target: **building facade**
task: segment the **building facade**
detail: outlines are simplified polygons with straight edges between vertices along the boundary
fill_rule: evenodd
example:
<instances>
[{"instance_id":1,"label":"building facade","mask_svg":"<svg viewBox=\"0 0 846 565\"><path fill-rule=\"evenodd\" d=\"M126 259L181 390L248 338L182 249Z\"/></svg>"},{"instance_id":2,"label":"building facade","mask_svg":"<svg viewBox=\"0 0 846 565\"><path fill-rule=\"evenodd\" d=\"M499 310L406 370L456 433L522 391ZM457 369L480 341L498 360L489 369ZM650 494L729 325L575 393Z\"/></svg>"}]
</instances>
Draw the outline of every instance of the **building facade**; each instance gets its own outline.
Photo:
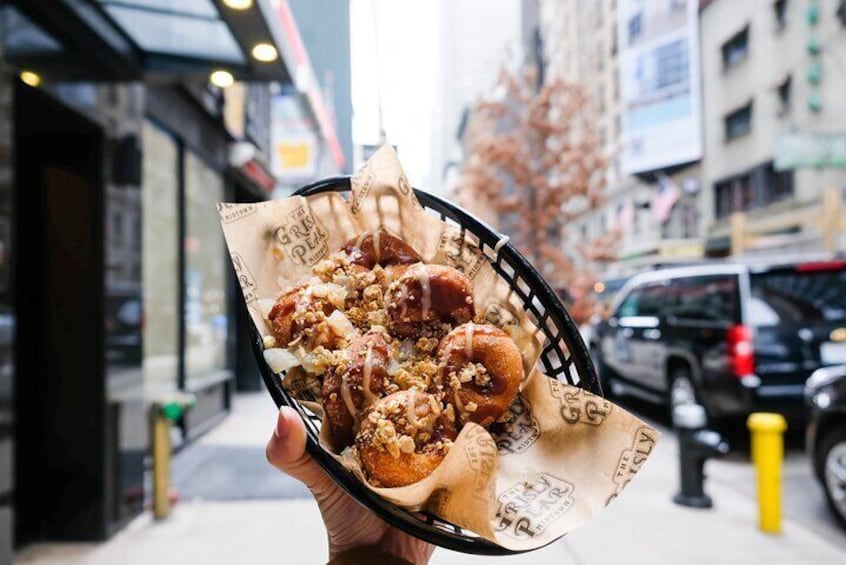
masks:
<instances>
[{"instance_id":1,"label":"building facade","mask_svg":"<svg viewBox=\"0 0 846 565\"><path fill-rule=\"evenodd\" d=\"M184 10L151 8L148 2L99 2L6 3L0 6L0 383L0 562L10 562L13 549L37 540L104 540L143 509L149 403L176 390L195 394L196 406L177 423L178 441L190 441L226 416L232 390L258 378L246 328L246 313L221 234L217 203L267 200L276 183L268 169L271 83L291 84L290 51L268 1L258 0L236 15L226 2L196 1ZM255 54L255 45L264 44L262 61Z\"/></svg>"},{"instance_id":2,"label":"building facade","mask_svg":"<svg viewBox=\"0 0 846 565\"><path fill-rule=\"evenodd\" d=\"M438 58L438 80L434 110L431 116L431 167L432 191L441 194L449 194L459 175L459 165L463 156L459 132L466 110L495 85L498 73L502 66L519 60L522 55L521 39L522 31L521 24L522 6L520 0L507 0L496 2L487 2L483 0L472 0L459 2L440 1L440 28Z\"/></svg>"},{"instance_id":3,"label":"building facade","mask_svg":"<svg viewBox=\"0 0 846 565\"><path fill-rule=\"evenodd\" d=\"M801 2L797 0L739 2L719 0L702 3L701 28L705 150L702 167L703 188L700 203L709 255L846 250L837 216L846 214L842 205L846 174L842 164L803 162L799 154L821 150L814 146L844 135L846 74L842 70L842 53L846 52L846 15L842 1ZM835 217L834 225L826 225L827 212ZM790 138L801 140L800 147L790 147ZM779 166L782 159L789 168Z\"/></svg>"}]
</instances>

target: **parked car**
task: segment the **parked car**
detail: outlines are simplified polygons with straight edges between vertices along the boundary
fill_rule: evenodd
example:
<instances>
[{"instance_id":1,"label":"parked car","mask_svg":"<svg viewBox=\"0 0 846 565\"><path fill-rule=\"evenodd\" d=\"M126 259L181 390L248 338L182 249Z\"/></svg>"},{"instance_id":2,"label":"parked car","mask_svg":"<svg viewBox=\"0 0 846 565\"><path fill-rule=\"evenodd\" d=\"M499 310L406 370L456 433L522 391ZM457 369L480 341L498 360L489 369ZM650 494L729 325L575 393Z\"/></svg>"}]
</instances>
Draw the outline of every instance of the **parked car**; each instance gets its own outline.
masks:
<instances>
[{"instance_id":1,"label":"parked car","mask_svg":"<svg viewBox=\"0 0 846 565\"><path fill-rule=\"evenodd\" d=\"M670 406L695 402L704 405L711 421L742 417L757 409L776 410L795 420L804 416L802 401L805 381L815 369L846 362L846 261L832 261L785 264L712 264L655 271L633 276L614 300L609 318L596 326L590 345L604 388L612 394L630 394Z\"/></svg>"},{"instance_id":2,"label":"parked car","mask_svg":"<svg viewBox=\"0 0 846 565\"><path fill-rule=\"evenodd\" d=\"M829 506L841 526L846 528L846 365L816 370L806 384L806 397L809 415L806 444L815 473L823 488Z\"/></svg>"}]
</instances>

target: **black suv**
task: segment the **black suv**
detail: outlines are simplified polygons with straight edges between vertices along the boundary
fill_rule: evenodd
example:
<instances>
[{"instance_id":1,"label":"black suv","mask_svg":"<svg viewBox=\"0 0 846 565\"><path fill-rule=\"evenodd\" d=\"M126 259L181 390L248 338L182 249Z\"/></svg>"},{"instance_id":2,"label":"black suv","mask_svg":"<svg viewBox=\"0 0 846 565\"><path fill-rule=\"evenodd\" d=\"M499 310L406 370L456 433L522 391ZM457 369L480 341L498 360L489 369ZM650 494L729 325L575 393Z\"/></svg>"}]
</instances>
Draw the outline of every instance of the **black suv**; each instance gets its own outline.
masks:
<instances>
[{"instance_id":1,"label":"black suv","mask_svg":"<svg viewBox=\"0 0 846 565\"><path fill-rule=\"evenodd\" d=\"M630 394L668 405L696 402L704 405L712 422L762 409L774 410L791 417L802 417L804 381L819 367L846 363L846 261L831 260L788 264L712 264L655 271L636 275L626 284L612 303L610 317L597 325L589 343L607 394Z\"/></svg>"}]
</instances>

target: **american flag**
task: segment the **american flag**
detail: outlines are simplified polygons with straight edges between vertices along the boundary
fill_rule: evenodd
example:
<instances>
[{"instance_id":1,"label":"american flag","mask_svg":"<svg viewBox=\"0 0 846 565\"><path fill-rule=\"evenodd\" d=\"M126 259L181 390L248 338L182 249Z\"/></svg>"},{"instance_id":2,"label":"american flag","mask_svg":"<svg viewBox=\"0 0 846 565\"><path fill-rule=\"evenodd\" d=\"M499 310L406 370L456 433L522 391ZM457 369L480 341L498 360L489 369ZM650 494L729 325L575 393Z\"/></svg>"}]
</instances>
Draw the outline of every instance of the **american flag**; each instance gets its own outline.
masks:
<instances>
[{"instance_id":1,"label":"american flag","mask_svg":"<svg viewBox=\"0 0 846 565\"><path fill-rule=\"evenodd\" d=\"M653 198L651 204L651 208L655 217L662 223L666 222L673 207L681 196L681 192L668 176L662 173L658 173L658 191Z\"/></svg>"},{"instance_id":2,"label":"american flag","mask_svg":"<svg viewBox=\"0 0 846 565\"><path fill-rule=\"evenodd\" d=\"M630 200L627 201L618 205L616 211L616 222L617 226L621 231L625 232L633 222L635 214L634 206Z\"/></svg>"}]
</instances>

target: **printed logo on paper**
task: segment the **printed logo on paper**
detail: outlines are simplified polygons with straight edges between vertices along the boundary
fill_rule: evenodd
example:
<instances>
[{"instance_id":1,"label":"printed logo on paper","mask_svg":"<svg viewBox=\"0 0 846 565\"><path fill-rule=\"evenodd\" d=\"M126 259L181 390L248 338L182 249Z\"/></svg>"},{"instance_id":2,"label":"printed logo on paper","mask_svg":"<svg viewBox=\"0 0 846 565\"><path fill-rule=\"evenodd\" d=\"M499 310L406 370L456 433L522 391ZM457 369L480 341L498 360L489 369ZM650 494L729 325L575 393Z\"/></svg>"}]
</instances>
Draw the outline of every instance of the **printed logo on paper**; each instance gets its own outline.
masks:
<instances>
[{"instance_id":1,"label":"printed logo on paper","mask_svg":"<svg viewBox=\"0 0 846 565\"><path fill-rule=\"evenodd\" d=\"M351 210L354 215L358 215L361 209L362 205L364 199L372 188L374 183L375 175L372 166L368 160L353 176L351 180L351 185L354 189L352 191L352 197L350 205Z\"/></svg>"},{"instance_id":2,"label":"printed logo on paper","mask_svg":"<svg viewBox=\"0 0 846 565\"><path fill-rule=\"evenodd\" d=\"M483 316L485 323L491 324L501 328L508 325L517 323L517 318L509 311L497 303L490 303L485 309Z\"/></svg>"},{"instance_id":3,"label":"printed logo on paper","mask_svg":"<svg viewBox=\"0 0 846 565\"><path fill-rule=\"evenodd\" d=\"M259 299L256 293L257 285L254 277L247 267L246 263L239 254L232 252L231 257L236 276L247 304Z\"/></svg>"},{"instance_id":4,"label":"printed logo on paper","mask_svg":"<svg viewBox=\"0 0 846 565\"><path fill-rule=\"evenodd\" d=\"M415 208L422 209L422 206L416 197L405 173L401 171L398 178L397 185L399 192L408 199Z\"/></svg>"},{"instance_id":5,"label":"printed logo on paper","mask_svg":"<svg viewBox=\"0 0 846 565\"><path fill-rule=\"evenodd\" d=\"M468 442L464 449L470 467L475 473L475 477L473 489L473 497L483 501L488 501L488 486L491 482L491 477L495 470L496 454L497 448L490 435L482 427L475 427L468 433Z\"/></svg>"},{"instance_id":6,"label":"printed logo on paper","mask_svg":"<svg viewBox=\"0 0 846 565\"><path fill-rule=\"evenodd\" d=\"M533 415L530 403L523 395L519 394L508 410L491 428L494 433L494 438L498 449L498 453L502 456L521 453L525 451L536 442L540 435L540 428L538 420Z\"/></svg>"},{"instance_id":7,"label":"printed logo on paper","mask_svg":"<svg viewBox=\"0 0 846 565\"><path fill-rule=\"evenodd\" d=\"M287 255L296 263L307 266L312 266L328 253L328 232L307 206L300 206L288 215L287 222L275 230L274 237L284 248Z\"/></svg>"},{"instance_id":8,"label":"printed logo on paper","mask_svg":"<svg viewBox=\"0 0 846 565\"><path fill-rule=\"evenodd\" d=\"M218 211L222 222L228 224L249 216L253 214L257 211L257 206L253 204L218 203Z\"/></svg>"},{"instance_id":9,"label":"printed logo on paper","mask_svg":"<svg viewBox=\"0 0 846 565\"><path fill-rule=\"evenodd\" d=\"M615 484L615 491L606 502L606 506L625 489L652 452L657 441L653 431L649 427L641 426L636 430L633 442L630 448L623 451L618 461L616 470L613 476L613 480Z\"/></svg>"},{"instance_id":10,"label":"printed logo on paper","mask_svg":"<svg viewBox=\"0 0 846 565\"><path fill-rule=\"evenodd\" d=\"M447 265L459 270L472 280L481 267L483 262L483 255L479 247L468 240L463 235L460 229L448 228L442 234L439 243L439 250L445 258Z\"/></svg>"},{"instance_id":11,"label":"printed logo on paper","mask_svg":"<svg viewBox=\"0 0 846 565\"><path fill-rule=\"evenodd\" d=\"M601 425L612 409L612 404L603 398L576 387L566 386L555 380L548 379L552 394L560 403L560 414L563 420L569 424L575 424L579 423L597 426Z\"/></svg>"},{"instance_id":12,"label":"printed logo on paper","mask_svg":"<svg viewBox=\"0 0 846 565\"><path fill-rule=\"evenodd\" d=\"M539 473L529 481L520 482L502 493L498 498L499 506L496 514L494 528L496 532L502 533L517 540L531 539L539 535L553 523L564 515L574 504L574 485L548 473Z\"/></svg>"}]
</instances>

